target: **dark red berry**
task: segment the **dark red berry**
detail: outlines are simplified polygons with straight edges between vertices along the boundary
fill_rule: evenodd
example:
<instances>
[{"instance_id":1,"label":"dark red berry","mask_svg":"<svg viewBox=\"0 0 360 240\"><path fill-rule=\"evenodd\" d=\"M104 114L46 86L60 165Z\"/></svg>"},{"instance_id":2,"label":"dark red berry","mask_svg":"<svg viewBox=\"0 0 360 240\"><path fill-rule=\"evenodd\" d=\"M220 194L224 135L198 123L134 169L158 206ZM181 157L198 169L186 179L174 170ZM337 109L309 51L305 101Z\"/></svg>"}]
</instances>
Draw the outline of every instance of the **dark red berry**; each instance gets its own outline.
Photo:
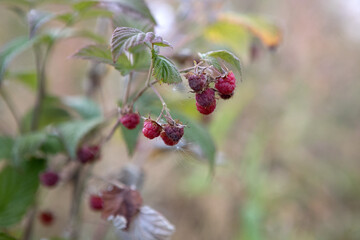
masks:
<instances>
[{"instance_id":1,"label":"dark red berry","mask_svg":"<svg viewBox=\"0 0 360 240\"><path fill-rule=\"evenodd\" d=\"M220 98L224 99L225 100L229 99L233 96L233 92L232 94L227 94L229 95L219 93Z\"/></svg>"},{"instance_id":2,"label":"dark red berry","mask_svg":"<svg viewBox=\"0 0 360 240\"><path fill-rule=\"evenodd\" d=\"M78 160L82 163L92 162L100 157L100 148L98 145L88 146L84 145L77 150L77 156Z\"/></svg>"},{"instance_id":3,"label":"dark red berry","mask_svg":"<svg viewBox=\"0 0 360 240\"><path fill-rule=\"evenodd\" d=\"M92 209L96 211L102 210L103 209L103 205L104 205L102 197L101 197L97 195L92 195L91 194L89 203L91 208Z\"/></svg>"},{"instance_id":4,"label":"dark red berry","mask_svg":"<svg viewBox=\"0 0 360 240\"><path fill-rule=\"evenodd\" d=\"M134 129L140 122L140 118L139 114L135 113L128 113L124 115L120 118L120 122L127 128L130 129Z\"/></svg>"},{"instance_id":5,"label":"dark red berry","mask_svg":"<svg viewBox=\"0 0 360 240\"><path fill-rule=\"evenodd\" d=\"M39 219L42 224L46 226L48 226L52 224L54 219L54 214L53 216L52 212L48 211L44 211L39 214Z\"/></svg>"},{"instance_id":6,"label":"dark red berry","mask_svg":"<svg viewBox=\"0 0 360 240\"><path fill-rule=\"evenodd\" d=\"M151 139L155 138L159 136L162 130L162 128L157 122L150 119L148 119L144 121L144 125L142 131L145 137Z\"/></svg>"},{"instance_id":7,"label":"dark red berry","mask_svg":"<svg viewBox=\"0 0 360 240\"><path fill-rule=\"evenodd\" d=\"M50 171L46 171L46 172L41 173L39 179L40 177L40 181L44 186L51 187L55 186L59 180L59 175L55 172Z\"/></svg>"},{"instance_id":8,"label":"dark red berry","mask_svg":"<svg viewBox=\"0 0 360 240\"><path fill-rule=\"evenodd\" d=\"M216 101L214 101L213 104L207 107L204 107L200 106L197 102L196 104L197 110L201 113L205 115L209 115L210 114L215 110L216 106Z\"/></svg>"},{"instance_id":9,"label":"dark red berry","mask_svg":"<svg viewBox=\"0 0 360 240\"><path fill-rule=\"evenodd\" d=\"M165 144L171 146L177 145L176 144L179 142L175 142L169 138L165 132L161 132L160 136Z\"/></svg>"},{"instance_id":10,"label":"dark red berry","mask_svg":"<svg viewBox=\"0 0 360 240\"><path fill-rule=\"evenodd\" d=\"M197 104L203 107L207 107L211 105L212 105L215 100L215 91L213 89L209 88L200 93L196 93L196 96L195 96Z\"/></svg>"},{"instance_id":11,"label":"dark red berry","mask_svg":"<svg viewBox=\"0 0 360 240\"><path fill-rule=\"evenodd\" d=\"M190 88L196 92L198 92L202 91L206 84L206 78L205 74L187 74L186 77L187 77Z\"/></svg>"},{"instance_id":12,"label":"dark red berry","mask_svg":"<svg viewBox=\"0 0 360 240\"><path fill-rule=\"evenodd\" d=\"M178 143L184 134L184 129L185 128L177 126L168 124L163 127L164 131L161 135L160 135L163 140L165 144L170 145L174 145ZM163 134L164 133L166 134Z\"/></svg>"},{"instance_id":13,"label":"dark red berry","mask_svg":"<svg viewBox=\"0 0 360 240\"><path fill-rule=\"evenodd\" d=\"M218 93L225 95L229 95L233 94L234 91L236 86L236 80L234 75L233 72L229 72L224 78L218 78L215 84L215 88L220 92Z\"/></svg>"}]
</instances>

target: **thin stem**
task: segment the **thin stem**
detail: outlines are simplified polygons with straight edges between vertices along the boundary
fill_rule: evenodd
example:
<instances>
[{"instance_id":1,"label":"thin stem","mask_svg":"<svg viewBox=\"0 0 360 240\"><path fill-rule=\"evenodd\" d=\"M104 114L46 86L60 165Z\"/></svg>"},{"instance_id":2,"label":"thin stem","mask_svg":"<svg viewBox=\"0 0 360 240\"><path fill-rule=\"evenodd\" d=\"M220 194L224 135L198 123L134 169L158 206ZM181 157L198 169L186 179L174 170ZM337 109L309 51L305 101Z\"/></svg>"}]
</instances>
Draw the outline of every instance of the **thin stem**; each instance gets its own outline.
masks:
<instances>
[{"instance_id":1,"label":"thin stem","mask_svg":"<svg viewBox=\"0 0 360 240\"><path fill-rule=\"evenodd\" d=\"M123 100L123 106L126 105L127 102L129 97L131 88L131 84L133 77L133 72L131 71L128 76L126 87L126 88Z\"/></svg>"},{"instance_id":2,"label":"thin stem","mask_svg":"<svg viewBox=\"0 0 360 240\"><path fill-rule=\"evenodd\" d=\"M4 89L0 88L0 94L3 99L5 103L9 109L13 117L14 118L17 125L19 131L21 132L21 126L19 116L13 103Z\"/></svg>"},{"instance_id":3,"label":"thin stem","mask_svg":"<svg viewBox=\"0 0 360 240\"><path fill-rule=\"evenodd\" d=\"M46 84L45 73L47 61L49 54L51 46L48 46L42 63L41 62L40 55L40 51L38 47L34 47L35 57L37 72L37 79L38 83L37 96L32 119L31 126L31 130L36 130L38 127L39 120L43 103L46 93Z\"/></svg>"},{"instance_id":4,"label":"thin stem","mask_svg":"<svg viewBox=\"0 0 360 240\"><path fill-rule=\"evenodd\" d=\"M130 105L132 106L138 99L140 97L141 97L144 92L151 86L158 82L159 81L156 80L152 81L149 85L145 85L138 93L133 99Z\"/></svg>"},{"instance_id":5,"label":"thin stem","mask_svg":"<svg viewBox=\"0 0 360 240\"><path fill-rule=\"evenodd\" d=\"M113 136L116 130L120 125L120 121L117 121L115 125L113 127L110 132L107 136L108 137L105 137L101 143L101 145L102 145L109 141Z\"/></svg>"},{"instance_id":6,"label":"thin stem","mask_svg":"<svg viewBox=\"0 0 360 240\"><path fill-rule=\"evenodd\" d=\"M153 61L151 60L150 68L148 74L147 81L146 82L146 86L149 86L153 70Z\"/></svg>"},{"instance_id":7,"label":"thin stem","mask_svg":"<svg viewBox=\"0 0 360 240\"><path fill-rule=\"evenodd\" d=\"M164 110L165 110L167 116L171 118L171 116L167 107L167 105L162 97L155 87L151 85L151 87L154 92L157 96L161 102Z\"/></svg>"}]
</instances>

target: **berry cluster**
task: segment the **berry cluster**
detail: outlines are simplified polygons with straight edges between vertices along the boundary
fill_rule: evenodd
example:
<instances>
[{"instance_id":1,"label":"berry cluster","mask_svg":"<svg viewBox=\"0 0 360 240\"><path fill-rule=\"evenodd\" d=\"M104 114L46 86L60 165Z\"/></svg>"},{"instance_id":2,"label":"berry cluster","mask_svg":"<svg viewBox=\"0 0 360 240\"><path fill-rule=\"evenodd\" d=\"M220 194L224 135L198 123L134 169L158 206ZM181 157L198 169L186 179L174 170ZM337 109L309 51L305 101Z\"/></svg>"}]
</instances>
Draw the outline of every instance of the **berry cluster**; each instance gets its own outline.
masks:
<instances>
[{"instance_id":1,"label":"berry cluster","mask_svg":"<svg viewBox=\"0 0 360 240\"><path fill-rule=\"evenodd\" d=\"M184 134L184 127L181 125L176 123L172 123L172 124L168 123L163 125L162 126L155 121L149 118L144 121L144 125L142 131L145 137L150 138L148 139L153 139L159 136L161 137L163 141L166 145L173 146L177 144L180 140Z\"/></svg>"},{"instance_id":2,"label":"berry cluster","mask_svg":"<svg viewBox=\"0 0 360 240\"><path fill-rule=\"evenodd\" d=\"M214 78L204 73L194 73L190 72L185 76L188 80L189 85L191 89L195 92L196 106L197 110L201 113L205 115L209 115L215 110L216 106L216 100L215 93L217 92L220 98L224 99L228 99L232 97L234 93L236 86L236 80L234 74L230 71L224 76ZM210 87L211 82L215 82L215 89Z\"/></svg>"}]
</instances>

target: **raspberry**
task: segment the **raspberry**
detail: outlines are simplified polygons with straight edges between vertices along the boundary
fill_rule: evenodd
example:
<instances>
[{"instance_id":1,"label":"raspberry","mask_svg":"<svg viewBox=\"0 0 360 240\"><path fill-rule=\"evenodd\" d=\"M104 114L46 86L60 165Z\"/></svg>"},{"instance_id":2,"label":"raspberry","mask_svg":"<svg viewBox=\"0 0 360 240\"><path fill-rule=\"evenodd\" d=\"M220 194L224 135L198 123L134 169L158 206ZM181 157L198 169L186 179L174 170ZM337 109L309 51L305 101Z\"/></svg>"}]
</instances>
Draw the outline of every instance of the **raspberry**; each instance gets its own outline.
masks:
<instances>
[{"instance_id":1,"label":"raspberry","mask_svg":"<svg viewBox=\"0 0 360 240\"><path fill-rule=\"evenodd\" d=\"M179 142L175 142L168 137L165 132L161 132L160 136L165 144L171 146L173 146L177 144Z\"/></svg>"},{"instance_id":2,"label":"raspberry","mask_svg":"<svg viewBox=\"0 0 360 240\"><path fill-rule=\"evenodd\" d=\"M44 211L39 214L39 219L42 224L46 226L48 226L52 224L54 219L54 217L52 213L53 212L48 211Z\"/></svg>"},{"instance_id":3,"label":"raspberry","mask_svg":"<svg viewBox=\"0 0 360 240\"><path fill-rule=\"evenodd\" d=\"M203 107L208 107L213 104L213 103L215 100L215 93L214 89L209 88L200 93L196 93L196 96L195 96L197 104Z\"/></svg>"},{"instance_id":4,"label":"raspberry","mask_svg":"<svg viewBox=\"0 0 360 240\"><path fill-rule=\"evenodd\" d=\"M100 147L96 145L90 146L88 146L84 145L77 150L77 156L78 160L82 163L92 162L98 158L99 158L100 152Z\"/></svg>"},{"instance_id":5,"label":"raspberry","mask_svg":"<svg viewBox=\"0 0 360 240\"><path fill-rule=\"evenodd\" d=\"M198 92L202 91L206 84L206 76L203 74L187 74L186 77L188 80L188 81L190 88L196 92Z\"/></svg>"},{"instance_id":6,"label":"raspberry","mask_svg":"<svg viewBox=\"0 0 360 240\"><path fill-rule=\"evenodd\" d=\"M217 79L216 83L215 84L215 88L218 90L220 94L227 95L231 95L235 89L236 85L236 80L234 75L233 72L229 72L226 77Z\"/></svg>"},{"instance_id":7,"label":"raspberry","mask_svg":"<svg viewBox=\"0 0 360 240\"><path fill-rule=\"evenodd\" d=\"M89 203L91 208L92 209L96 211L102 210L103 208L103 201L102 197L101 197L97 195L92 195L91 194Z\"/></svg>"},{"instance_id":8,"label":"raspberry","mask_svg":"<svg viewBox=\"0 0 360 240\"><path fill-rule=\"evenodd\" d=\"M224 99L225 100L230 99L233 95L233 93L226 95L228 94L223 94L219 93L220 98Z\"/></svg>"},{"instance_id":9,"label":"raspberry","mask_svg":"<svg viewBox=\"0 0 360 240\"><path fill-rule=\"evenodd\" d=\"M164 131L160 135L163 140L165 144L172 146L177 144L180 140L184 134L184 128L182 127L175 126L168 124L163 127Z\"/></svg>"},{"instance_id":10,"label":"raspberry","mask_svg":"<svg viewBox=\"0 0 360 240\"><path fill-rule=\"evenodd\" d=\"M215 110L216 106L216 101L214 101L213 104L207 107L204 107L200 106L197 102L196 104L197 110L201 113L205 115L209 115L210 114Z\"/></svg>"},{"instance_id":11,"label":"raspberry","mask_svg":"<svg viewBox=\"0 0 360 240\"><path fill-rule=\"evenodd\" d=\"M51 171L47 171L42 173L41 173L39 177L40 178L40 182L45 186L50 187L52 187L56 185L59 179L59 177L57 173Z\"/></svg>"},{"instance_id":12,"label":"raspberry","mask_svg":"<svg viewBox=\"0 0 360 240\"><path fill-rule=\"evenodd\" d=\"M124 115L119 119L122 124L127 128L130 129L134 129L140 122L140 118L139 114L135 113L128 113Z\"/></svg>"},{"instance_id":13,"label":"raspberry","mask_svg":"<svg viewBox=\"0 0 360 240\"><path fill-rule=\"evenodd\" d=\"M151 139L155 138L159 136L162 130L162 127L156 122L150 119L148 119L144 121L144 125L142 131L145 137Z\"/></svg>"}]
</instances>

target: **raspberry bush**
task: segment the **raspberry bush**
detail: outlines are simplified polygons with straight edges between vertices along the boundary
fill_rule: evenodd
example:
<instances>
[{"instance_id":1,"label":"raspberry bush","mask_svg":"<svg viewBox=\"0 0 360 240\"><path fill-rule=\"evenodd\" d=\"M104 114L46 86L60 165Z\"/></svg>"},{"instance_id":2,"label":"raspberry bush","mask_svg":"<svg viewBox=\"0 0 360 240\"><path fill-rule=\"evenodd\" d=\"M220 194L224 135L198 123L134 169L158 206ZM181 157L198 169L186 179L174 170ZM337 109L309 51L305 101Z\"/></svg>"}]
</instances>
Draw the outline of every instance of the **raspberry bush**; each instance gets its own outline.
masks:
<instances>
[{"instance_id":1,"label":"raspberry bush","mask_svg":"<svg viewBox=\"0 0 360 240\"><path fill-rule=\"evenodd\" d=\"M194 50L189 61L182 61L177 54L179 49L154 32L156 22L144 1L65 1L61 3L68 12L52 12L46 8L46 1L4 1L5 6L15 10L27 20L29 32L1 47L0 56L0 86L1 94L18 126L16 135L0 136L0 158L7 159L0 171L0 185L6 198L0 200L0 229L10 229L22 221L21 238L25 240L41 238L32 231L37 221L48 227L54 225L55 217L53 211L42 211L42 199L46 192L69 186L73 188L66 225L61 235L66 239L80 239L83 201L87 196L90 209L99 213L98 218L112 223L121 239L169 239L176 229L163 215L145 204L141 190L145 177L142 166L146 159L137 162L133 168L114 163L113 169L120 168L119 178L107 173L101 177L94 174L99 162L106 162L106 148L116 132L120 132L130 158L138 151L140 143L150 145L152 149L174 150L193 146L200 150L195 157L209 160L210 173L214 173L216 146L211 135L204 126L212 117L202 118L213 113L222 99L230 99L235 95L242 76L239 58L227 50L221 50L199 53ZM48 90L48 64L59 41L76 37L86 39L82 47L70 56L66 61L89 60L88 70L84 74L87 88L81 96L57 96ZM22 82L34 89L35 102L24 116L20 116L9 100L5 80L22 77ZM121 93L112 105L114 109L107 109L97 96L108 97L101 92L109 71L116 72L121 86ZM31 50L34 57L35 73L28 76L12 72L8 64L26 49ZM92 18L97 19L98 27L89 32L90 23L85 29L81 22ZM179 100L174 101L166 92L176 89ZM181 104L187 101L191 95L191 108L181 108ZM11 212L7 210L15 200L18 210ZM151 231L148 237L135 238L145 231ZM56 29L50 22L57 22L61 27ZM34 76L35 85L27 80ZM57 69L58 76L64 69ZM93 182L102 182L99 187ZM106 29L111 29L111 35L107 33Z\"/></svg>"}]
</instances>

